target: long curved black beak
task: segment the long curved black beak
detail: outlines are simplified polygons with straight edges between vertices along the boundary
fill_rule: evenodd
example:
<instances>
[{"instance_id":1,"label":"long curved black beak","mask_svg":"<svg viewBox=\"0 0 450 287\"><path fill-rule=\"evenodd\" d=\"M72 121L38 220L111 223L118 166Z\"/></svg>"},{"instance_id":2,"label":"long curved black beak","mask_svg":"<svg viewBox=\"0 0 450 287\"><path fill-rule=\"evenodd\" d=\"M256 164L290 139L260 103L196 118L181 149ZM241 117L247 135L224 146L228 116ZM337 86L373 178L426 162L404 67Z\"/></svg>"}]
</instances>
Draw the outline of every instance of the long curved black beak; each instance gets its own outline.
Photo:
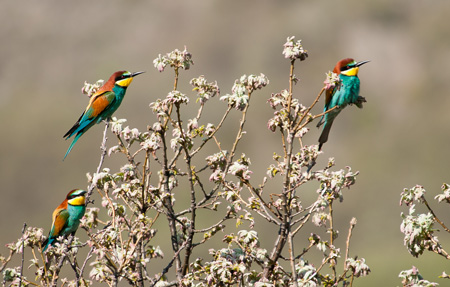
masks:
<instances>
[{"instance_id":1,"label":"long curved black beak","mask_svg":"<svg viewBox=\"0 0 450 287\"><path fill-rule=\"evenodd\" d=\"M363 65L371 61L368 60L366 61L361 61L356 63L355 66L358 67Z\"/></svg>"},{"instance_id":2,"label":"long curved black beak","mask_svg":"<svg viewBox=\"0 0 450 287\"><path fill-rule=\"evenodd\" d=\"M134 77L140 74L145 73L145 71L141 71L139 72L135 72L131 74L131 77Z\"/></svg>"}]
</instances>

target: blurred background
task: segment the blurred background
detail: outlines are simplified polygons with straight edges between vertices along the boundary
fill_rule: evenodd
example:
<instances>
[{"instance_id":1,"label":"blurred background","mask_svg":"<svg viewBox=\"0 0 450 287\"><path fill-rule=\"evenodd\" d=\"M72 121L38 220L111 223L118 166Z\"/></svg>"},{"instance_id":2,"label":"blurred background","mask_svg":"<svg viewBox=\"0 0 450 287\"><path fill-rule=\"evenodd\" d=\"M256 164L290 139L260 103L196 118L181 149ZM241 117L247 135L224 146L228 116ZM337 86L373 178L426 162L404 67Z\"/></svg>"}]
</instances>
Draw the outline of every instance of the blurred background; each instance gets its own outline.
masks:
<instances>
[{"instance_id":1,"label":"blurred background","mask_svg":"<svg viewBox=\"0 0 450 287\"><path fill-rule=\"evenodd\" d=\"M135 79L115 117L127 119L130 126L143 130L155 119L147 104L156 99L165 97L172 88L174 72L159 73L151 63L157 56L185 46L192 53L195 64L187 71L181 71L180 89L194 99L189 80L202 74L210 81L218 80L222 95L229 93L234 81L242 75L264 73L271 83L252 98L249 121L240 151L251 158L256 179L260 180L271 162L272 152L279 149L279 135L267 130L266 125L273 112L266 102L270 95L288 87L289 62L281 53L287 36L296 36L309 52L309 58L296 66L295 73L300 79L293 94L305 105L311 104L323 84L326 74L340 58L350 57L372 61L360 69L361 93L368 100L363 110L351 106L341 113L334 125L317 168L322 167L329 157L335 157L337 168L348 166L360 172L356 185L346 192L344 203L335 205L336 220L341 228L341 243L345 241L349 220L355 216L358 221L352 239L351 254L365 258L372 271L371 275L356 282L356 286L400 286L399 272L415 265L426 279L445 285L446 281L437 278L450 264L438 255L428 254L416 259L407 252L399 229L402 211L407 213L407 208L398 206L401 189L420 184L427 188L429 200L443 221L450 222L448 208L441 208L431 199L438 193L443 182L449 182L450 100L450 31L449 26L450 2L445 0L425 1L398 0L358 1L217 1L121 1L99 0L70 2L47 1L31 2L4 1L0 10L0 88L0 179L1 185L0 218L0 254L7 255L6 243L19 239L23 223L49 231L52 211L72 188L87 188L86 173L95 171L98 164L103 125L95 126L80 139L66 160L62 159L70 143L61 137L73 125L89 101L80 91L84 81L106 80L115 70L148 71ZM315 144L321 130L312 127L305 140L305 144ZM209 110L208 119L217 124L222 112L215 114ZM120 166L112 159L107 159L104 165L114 170ZM449 249L450 243L444 233L440 233L442 243ZM323 98L313 111L318 114L323 109ZM231 121L237 123L239 114L235 112ZM221 139L225 144L228 135L222 132ZM234 137L236 130L231 127L229 137ZM314 194L317 186L312 186L309 192ZM101 201L96 193L94 197L98 205ZM77 234L85 240L84 231Z\"/></svg>"}]
</instances>

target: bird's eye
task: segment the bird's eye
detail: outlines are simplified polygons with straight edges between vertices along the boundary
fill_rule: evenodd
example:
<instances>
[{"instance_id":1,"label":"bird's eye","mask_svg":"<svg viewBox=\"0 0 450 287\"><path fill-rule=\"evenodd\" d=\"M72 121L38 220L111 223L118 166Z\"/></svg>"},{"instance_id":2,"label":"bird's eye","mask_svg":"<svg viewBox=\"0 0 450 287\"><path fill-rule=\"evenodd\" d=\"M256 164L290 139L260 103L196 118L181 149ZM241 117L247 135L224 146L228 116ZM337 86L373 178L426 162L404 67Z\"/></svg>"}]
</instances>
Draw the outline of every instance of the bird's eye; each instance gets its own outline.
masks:
<instances>
[{"instance_id":1,"label":"bird's eye","mask_svg":"<svg viewBox=\"0 0 450 287\"><path fill-rule=\"evenodd\" d=\"M124 79L125 77L125 75L123 74L121 75L117 77L116 77L115 81L119 81Z\"/></svg>"}]
</instances>

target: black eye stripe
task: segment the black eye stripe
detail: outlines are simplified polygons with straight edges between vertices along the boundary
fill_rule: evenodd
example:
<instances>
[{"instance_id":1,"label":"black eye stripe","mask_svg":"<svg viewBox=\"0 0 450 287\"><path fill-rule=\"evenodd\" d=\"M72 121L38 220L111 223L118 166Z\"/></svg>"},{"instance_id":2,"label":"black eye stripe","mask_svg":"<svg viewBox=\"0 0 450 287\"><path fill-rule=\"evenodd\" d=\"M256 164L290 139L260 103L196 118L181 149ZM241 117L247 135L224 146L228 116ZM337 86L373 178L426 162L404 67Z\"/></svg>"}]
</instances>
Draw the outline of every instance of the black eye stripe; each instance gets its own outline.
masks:
<instances>
[{"instance_id":1,"label":"black eye stripe","mask_svg":"<svg viewBox=\"0 0 450 287\"><path fill-rule=\"evenodd\" d=\"M341 71L345 71L355 67L357 65L353 63L354 64L349 64L345 66L344 65L341 69Z\"/></svg>"},{"instance_id":2,"label":"black eye stripe","mask_svg":"<svg viewBox=\"0 0 450 287\"><path fill-rule=\"evenodd\" d=\"M128 74L123 74L119 76L114 80L117 81L129 78L131 76Z\"/></svg>"},{"instance_id":3,"label":"black eye stripe","mask_svg":"<svg viewBox=\"0 0 450 287\"><path fill-rule=\"evenodd\" d=\"M70 195L66 198L69 200L73 199L77 197L83 196L85 194L74 194Z\"/></svg>"}]
</instances>

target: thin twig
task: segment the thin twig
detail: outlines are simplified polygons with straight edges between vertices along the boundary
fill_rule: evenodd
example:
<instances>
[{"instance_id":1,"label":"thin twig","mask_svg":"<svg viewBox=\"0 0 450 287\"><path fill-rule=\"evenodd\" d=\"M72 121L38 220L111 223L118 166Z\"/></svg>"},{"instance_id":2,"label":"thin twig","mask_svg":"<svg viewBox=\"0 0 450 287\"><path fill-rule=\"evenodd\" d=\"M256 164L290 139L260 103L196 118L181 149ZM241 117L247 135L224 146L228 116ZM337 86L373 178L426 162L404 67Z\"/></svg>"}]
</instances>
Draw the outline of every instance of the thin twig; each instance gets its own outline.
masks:
<instances>
[{"instance_id":1,"label":"thin twig","mask_svg":"<svg viewBox=\"0 0 450 287\"><path fill-rule=\"evenodd\" d=\"M331 258L332 254L332 252L330 252L330 254L323 260L321 265L316 269L315 274L319 274L320 270L326 265Z\"/></svg>"},{"instance_id":2,"label":"thin twig","mask_svg":"<svg viewBox=\"0 0 450 287\"><path fill-rule=\"evenodd\" d=\"M291 111L292 95L293 97L294 67L295 59L291 60L289 80L289 92L287 102L288 133L285 136L283 129L280 129L284 153L284 160L285 172L283 180L282 205L281 209L278 211L280 220L280 227L277 238L269 258L270 264L264 268L263 275L263 279L268 279L280 257L289 235L291 232L291 219L292 221L290 205L292 198L292 192L285 192L291 189L290 177L292 168L291 165L293 146L293 142L296 132L295 128L293 129L295 122L292 118Z\"/></svg>"},{"instance_id":3,"label":"thin twig","mask_svg":"<svg viewBox=\"0 0 450 287\"><path fill-rule=\"evenodd\" d=\"M63 265L64 262L67 258L68 257L66 251L61 257L56 268L53 273L53 278L51 284L52 287L58 286L57 285L57 281L59 277L59 274ZM74 238L74 235L70 235L68 240L67 245L64 243L63 243L67 249L70 247Z\"/></svg>"},{"instance_id":4,"label":"thin twig","mask_svg":"<svg viewBox=\"0 0 450 287\"><path fill-rule=\"evenodd\" d=\"M136 173L139 176L143 176L140 174L140 170L137 167L138 164L135 163L134 158L129 151L129 150L118 133L116 135L119 141L119 143L122 148L123 153L127 156L128 161L134 169Z\"/></svg>"},{"instance_id":5,"label":"thin twig","mask_svg":"<svg viewBox=\"0 0 450 287\"><path fill-rule=\"evenodd\" d=\"M166 215L169 223L169 227L171 235L171 241L172 249L176 255L174 260L175 260L176 275L178 280L181 280L182 276L181 267L181 259L179 256L179 247L177 235L176 218L173 208L171 200L169 184L169 180L171 175L168 163L167 143L165 137L166 123L163 128L164 132L160 132L162 147L162 154L163 158L162 165L162 170L163 176L161 180L161 184L160 191L162 188L162 194L167 195L161 202L167 211Z\"/></svg>"},{"instance_id":6,"label":"thin twig","mask_svg":"<svg viewBox=\"0 0 450 287\"><path fill-rule=\"evenodd\" d=\"M230 218L231 210L232 209L228 210L225 216L220 221L213 225L203 229L198 230L194 230L195 233L202 233L207 232L217 227Z\"/></svg>"},{"instance_id":7,"label":"thin twig","mask_svg":"<svg viewBox=\"0 0 450 287\"><path fill-rule=\"evenodd\" d=\"M329 205L329 219L330 225L329 229L330 235L330 245L333 245L334 237L333 220L333 212L332 203L330 200L328 207Z\"/></svg>"},{"instance_id":8,"label":"thin twig","mask_svg":"<svg viewBox=\"0 0 450 287\"><path fill-rule=\"evenodd\" d=\"M350 225L347 238L346 245L346 249L344 265L344 269L347 269L347 263L349 252L350 243L350 239L352 235L352 231L356 224L357 223L356 218L352 218L350 222Z\"/></svg>"},{"instance_id":9,"label":"thin twig","mask_svg":"<svg viewBox=\"0 0 450 287\"><path fill-rule=\"evenodd\" d=\"M3 261L3 265L0 268L0 273L3 272L3 271L6 267L9 262L11 261L12 257L15 253L14 251L10 250L10 254L9 254L8 258Z\"/></svg>"},{"instance_id":10,"label":"thin twig","mask_svg":"<svg viewBox=\"0 0 450 287\"><path fill-rule=\"evenodd\" d=\"M450 254L447 253L441 246L438 241L437 241L433 238L432 238L429 240L433 243L432 246L437 246L437 248L430 248L430 250L437 254L441 255L442 256L448 260L450 260Z\"/></svg>"},{"instance_id":11,"label":"thin twig","mask_svg":"<svg viewBox=\"0 0 450 287\"><path fill-rule=\"evenodd\" d=\"M92 246L87 255L86 258L83 263L82 267L80 269L80 275L82 279L83 277L83 273L86 266L87 262L92 256L93 252L95 248L96 247Z\"/></svg>"},{"instance_id":12,"label":"thin twig","mask_svg":"<svg viewBox=\"0 0 450 287\"><path fill-rule=\"evenodd\" d=\"M329 203L329 219L330 225L329 229L330 235L330 246L334 246L334 232L333 219L333 215L332 200L330 200ZM336 259L331 259L331 267L333 271L333 278L335 281L336 277Z\"/></svg>"},{"instance_id":13,"label":"thin twig","mask_svg":"<svg viewBox=\"0 0 450 287\"><path fill-rule=\"evenodd\" d=\"M165 131L167 130L167 125L169 121L171 121L170 115L172 114L173 108L173 104L171 103L170 102L169 106L167 114L166 114L167 116L162 126L162 130ZM178 67L175 67L175 73L174 86L173 91L175 91L177 90L178 78L179 76ZM163 136L162 134L161 136Z\"/></svg>"},{"instance_id":14,"label":"thin twig","mask_svg":"<svg viewBox=\"0 0 450 287\"><path fill-rule=\"evenodd\" d=\"M183 140L182 146L184 150L185 156L185 160L188 171L188 179L190 187L190 195L191 203L190 201L191 217L190 223L187 228L186 251L184 255L184 261L182 265L182 276L186 275L189 265L189 260L192 253L193 247L193 238L195 233L196 213L197 208L196 205L195 187L194 186L195 176L193 168L191 164L191 157L189 154L189 150L187 146L187 140L182 128L181 124L182 122L179 103L176 107L177 120L179 129Z\"/></svg>"},{"instance_id":15,"label":"thin twig","mask_svg":"<svg viewBox=\"0 0 450 287\"><path fill-rule=\"evenodd\" d=\"M446 231L450 233L449 227L448 229L443 222L439 219L429 205L427 201L423 195L421 197L424 203L430 212L433 216L434 220L440 224L444 229Z\"/></svg>"},{"instance_id":16,"label":"thin twig","mask_svg":"<svg viewBox=\"0 0 450 287\"><path fill-rule=\"evenodd\" d=\"M347 268L346 267L343 271L343 272L340 276L335 282L333 286L338 286L338 282L339 283L344 280L345 276L346 278L347 272L350 270ZM352 272L352 276L354 275Z\"/></svg>"},{"instance_id":17,"label":"thin twig","mask_svg":"<svg viewBox=\"0 0 450 287\"><path fill-rule=\"evenodd\" d=\"M269 222L275 222L276 224L280 224L269 214L268 215L267 209L273 213L273 215L274 215L278 217L277 211L276 213L262 197L260 193L256 191L256 189L252 186L248 180L241 178L241 180L247 187L251 194L255 195L260 201L266 209L264 209L266 213L266 215L270 218Z\"/></svg>"},{"instance_id":18,"label":"thin twig","mask_svg":"<svg viewBox=\"0 0 450 287\"><path fill-rule=\"evenodd\" d=\"M305 225L306 221L307 223L312 213L310 212L304 216L303 219L304 219L303 222L291 233L296 234L302 227L303 229L304 223Z\"/></svg>"},{"instance_id":19,"label":"thin twig","mask_svg":"<svg viewBox=\"0 0 450 287\"><path fill-rule=\"evenodd\" d=\"M290 67L289 84L289 94L287 106L287 110L289 123L289 126L291 126L291 110L290 112L292 99L293 89L294 70L294 67L295 59L293 59L292 58Z\"/></svg>"},{"instance_id":20,"label":"thin twig","mask_svg":"<svg viewBox=\"0 0 450 287\"><path fill-rule=\"evenodd\" d=\"M24 243L25 239L24 237L27 224L25 222L22 229L22 236L21 253L22 251L21 262L20 272L19 279L20 277L19 285L17 286L22 286L23 269L24 263Z\"/></svg>"},{"instance_id":21,"label":"thin twig","mask_svg":"<svg viewBox=\"0 0 450 287\"><path fill-rule=\"evenodd\" d=\"M178 257L180 252L185 248L187 242L185 241L175 253L172 258L168 265L164 268L162 272L158 277L153 283L150 287L154 287L161 279L170 269L172 266L174 261L177 260Z\"/></svg>"},{"instance_id":22,"label":"thin twig","mask_svg":"<svg viewBox=\"0 0 450 287\"><path fill-rule=\"evenodd\" d=\"M324 92L325 88L324 86L320 91L318 95L314 101L309 107L303 114L303 115L297 123L296 127L293 129L296 131L302 128L306 123L299 128L299 127L301 123L308 114L310 111L315 105L318 101L323 92Z\"/></svg>"},{"instance_id":23,"label":"thin twig","mask_svg":"<svg viewBox=\"0 0 450 287\"><path fill-rule=\"evenodd\" d=\"M315 119L323 116L335 110L340 108L340 106L335 106L321 113L310 117L306 122L301 125L298 129L299 130L303 128L309 123Z\"/></svg>"},{"instance_id":24,"label":"thin twig","mask_svg":"<svg viewBox=\"0 0 450 287\"><path fill-rule=\"evenodd\" d=\"M295 268L295 263L293 238L294 235L293 235L290 231L288 235L289 253L290 262L292 273L292 282L293 282L292 286L297 287L298 287L298 285L297 281L298 275Z\"/></svg>"},{"instance_id":25,"label":"thin twig","mask_svg":"<svg viewBox=\"0 0 450 287\"><path fill-rule=\"evenodd\" d=\"M296 256L294 259L297 260L299 259L305 254L315 245L314 242L310 242L310 245L306 248L303 249L303 252Z\"/></svg>"},{"instance_id":26,"label":"thin twig","mask_svg":"<svg viewBox=\"0 0 450 287\"><path fill-rule=\"evenodd\" d=\"M67 260L75 273L76 281L76 286L78 287L79 285L79 281L81 280L80 275L77 268L77 263L74 257L74 261L72 262L69 256L67 256Z\"/></svg>"},{"instance_id":27,"label":"thin twig","mask_svg":"<svg viewBox=\"0 0 450 287\"><path fill-rule=\"evenodd\" d=\"M221 120L213 132L205 139L203 141L197 149L193 151L190 155L191 157L197 153L211 138L213 138L217 131L220 129L228 115L232 108L230 105L227 109Z\"/></svg>"},{"instance_id":28,"label":"thin twig","mask_svg":"<svg viewBox=\"0 0 450 287\"><path fill-rule=\"evenodd\" d=\"M109 128L109 121L105 121L105 128L103 134L103 138L101 146L101 155L100 159L99 164L96 171L97 174L100 173L105 157L107 153L106 143L107 141L107 136L106 136L108 128ZM88 192L86 196L86 200L87 204L86 205L90 202L89 199L96 185L96 183L92 182L88 189Z\"/></svg>"},{"instance_id":29,"label":"thin twig","mask_svg":"<svg viewBox=\"0 0 450 287\"><path fill-rule=\"evenodd\" d=\"M249 110L251 95L252 95L249 91L248 96L248 101L243 111L242 112L242 117L240 121L239 129L234 142L228 158L226 166L224 170L225 175L226 175L234 157L237 146L244 133L244 126L246 121L248 108Z\"/></svg>"}]
</instances>

